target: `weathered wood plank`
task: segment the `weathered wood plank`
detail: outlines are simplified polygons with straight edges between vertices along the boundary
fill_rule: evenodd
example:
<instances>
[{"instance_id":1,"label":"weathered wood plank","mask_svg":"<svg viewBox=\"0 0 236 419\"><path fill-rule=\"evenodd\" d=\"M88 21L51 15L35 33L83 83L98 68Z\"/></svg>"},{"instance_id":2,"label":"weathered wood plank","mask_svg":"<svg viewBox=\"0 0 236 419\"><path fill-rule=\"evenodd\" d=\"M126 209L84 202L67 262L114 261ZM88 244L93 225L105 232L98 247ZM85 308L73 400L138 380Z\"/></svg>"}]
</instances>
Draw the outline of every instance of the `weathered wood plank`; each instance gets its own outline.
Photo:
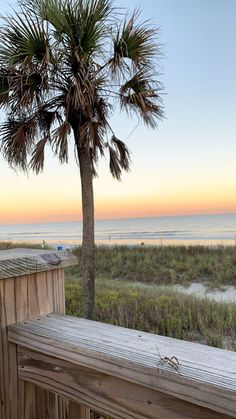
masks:
<instances>
[{"instance_id":1,"label":"weathered wood plank","mask_svg":"<svg viewBox=\"0 0 236 419\"><path fill-rule=\"evenodd\" d=\"M75 401L118 419L130 419L132 418L141 419L229 419L229 416L190 403L151 389L103 373L74 364L74 363L55 358L19 347L19 377L24 380L28 381ZM90 419L85 409L84 411L74 405L70 412L69 419Z\"/></svg>"},{"instance_id":2,"label":"weathered wood plank","mask_svg":"<svg viewBox=\"0 0 236 419\"><path fill-rule=\"evenodd\" d=\"M19 278L0 279L0 380L1 384L0 389L1 408L0 419L7 419L38 419L35 402L37 394L37 390L32 384L20 383L17 389L16 349L15 345L8 343L7 334L7 326L21 320L34 317L46 312L58 309L56 304L48 305L45 289L45 279L41 277L41 281L37 283L39 274L29 275ZM64 283L64 275L62 269L52 274L50 281L55 283L55 273L57 276L57 286L63 287ZM40 307L42 302L40 296L42 292L45 299L44 304ZM19 403L23 404L17 406L18 392L19 388Z\"/></svg>"},{"instance_id":3,"label":"weathered wood plank","mask_svg":"<svg viewBox=\"0 0 236 419\"><path fill-rule=\"evenodd\" d=\"M69 401L66 401L64 398L54 394L29 382L19 380L18 391L19 392L18 417L16 414L15 418L34 419L58 419L56 418L70 419L69 413Z\"/></svg>"},{"instance_id":4,"label":"weathered wood plank","mask_svg":"<svg viewBox=\"0 0 236 419\"><path fill-rule=\"evenodd\" d=\"M62 268L66 266L70 266L78 263L77 258L69 252L60 251L60 252L49 250L27 249L21 248L23 249L16 249L6 250L0 251L0 279L13 278L39 272Z\"/></svg>"},{"instance_id":5,"label":"weathered wood plank","mask_svg":"<svg viewBox=\"0 0 236 419\"><path fill-rule=\"evenodd\" d=\"M69 419L90 419L90 409L89 409L86 407L73 402L70 402L69 405Z\"/></svg>"},{"instance_id":6,"label":"weathered wood plank","mask_svg":"<svg viewBox=\"0 0 236 419\"><path fill-rule=\"evenodd\" d=\"M68 415L69 403L60 397L38 389L33 384L18 380L16 364L16 345L8 342L7 327L16 322L31 318L35 318L39 315L54 311L64 313L65 306L64 295L64 272L61 268L45 272L41 272L14 278L0 279L0 419L68 419Z\"/></svg>"},{"instance_id":7,"label":"weathered wood plank","mask_svg":"<svg viewBox=\"0 0 236 419\"><path fill-rule=\"evenodd\" d=\"M236 353L206 346L127 329L105 324L57 314L42 316L35 320L20 323L10 327L9 334L10 341L29 349L63 360L88 369L97 372L151 389L182 400L231 416L236 418ZM175 356L179 359L180 365L179 372L168 364L158 367L158 356L157 347L162 356Z\"/></svg>"}]
</instances>

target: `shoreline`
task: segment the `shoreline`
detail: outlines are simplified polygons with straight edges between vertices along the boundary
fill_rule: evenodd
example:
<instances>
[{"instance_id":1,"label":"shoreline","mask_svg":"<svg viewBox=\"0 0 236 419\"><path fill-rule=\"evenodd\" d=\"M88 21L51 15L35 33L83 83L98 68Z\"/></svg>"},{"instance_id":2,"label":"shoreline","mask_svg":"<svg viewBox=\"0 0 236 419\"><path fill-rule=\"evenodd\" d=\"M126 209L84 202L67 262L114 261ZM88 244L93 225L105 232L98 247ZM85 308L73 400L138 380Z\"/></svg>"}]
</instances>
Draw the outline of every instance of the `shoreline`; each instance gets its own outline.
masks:
<instances>
[{"instance_id":1,"label":"shoreline","mask_svg":"<svg viewBox=\"0 0 236 419\"><path fill-rule=\"evenodd\" d=\"M134 246L143 244L147 246L167 246L172 245L177 246L181 245L188 246L204 245L208 246L223 245L227 246L236 244L236 214L216 215L169 217L135 218L125 219L97 220L95 224L95 240L97 246L104 245L117 245ZM82 239L82 221L76 222L58 222L34 224L9 225L0 225L0 241L5 241L39 243L45 242L54 247L60 244L66 247L73 247L77 245L81 245Z\"/></svg>"},{"instance_id":2,"label":"shoreline","mask_svg":"<svg viewBox=\"0 0 236 419\"><path fill-rule=\"evenodd\" d=\"M228 239L227 240L215 239L191 239L187 240L162 238L158 240L128 240L130 241L122 240L95 240L95 246L100 247L104 246L107 247L123 246L128 248L135 247L169 247L167 246L182 247L201 246L213 248L218 247L236 247L236 241ZM11 240L0 239L0 244L2 245L7 243L15 245L19 244L23 244L36 245L43 247L47 247L47 246L55 248L60 247L64 248L60 250L71 249L82 245L82 240L69 240L71 239L63 240L48 240L36 238L24 240L19 239Z\"/></svg>"}]
</instances>

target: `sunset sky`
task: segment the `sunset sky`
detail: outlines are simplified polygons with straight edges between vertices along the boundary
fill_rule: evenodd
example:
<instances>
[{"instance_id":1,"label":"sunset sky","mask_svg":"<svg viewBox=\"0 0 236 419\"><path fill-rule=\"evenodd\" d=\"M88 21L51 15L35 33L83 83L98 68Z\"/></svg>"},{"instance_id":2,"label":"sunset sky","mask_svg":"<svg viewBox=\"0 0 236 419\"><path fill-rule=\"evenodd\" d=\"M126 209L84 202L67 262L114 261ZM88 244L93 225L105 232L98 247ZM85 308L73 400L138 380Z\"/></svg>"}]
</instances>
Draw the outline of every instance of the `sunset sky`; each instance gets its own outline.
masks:
<instances>
[{"instance_id":1,"label":"sunset sky","mask_svg":"<svg viewBox=\"0 0 236 419\"><path fill-rule=\"evenodd\" d=\"M119 6L132 8L141 5L143 19L151 18L153 23L160 27L160 42L164 44L165 56L160 65L161 79L165 86L164 102L166 119L161 122L157 130L150 130L141 125L136 127L138 121L119 114L112 119L112 124L118 138L126 142L132 153L132 171L123 175L122 182L115 181L108 172L108 160L99 161L99 178L94 181L96 214L97 219L140 217L160 215L195 214L236 212L236 45L236 0L118 0L114 2ZM12 171L0 155L1 200L0 213L0 224L76 220L81 218L80 184L79 171L74 161L72 148L69 165L59 165L51 153L47 156L44 173L37 176L32 174L28 176ZM1 0L0 13L4 14L15 2L11 0Z\"/></svg>"}]
</instances>

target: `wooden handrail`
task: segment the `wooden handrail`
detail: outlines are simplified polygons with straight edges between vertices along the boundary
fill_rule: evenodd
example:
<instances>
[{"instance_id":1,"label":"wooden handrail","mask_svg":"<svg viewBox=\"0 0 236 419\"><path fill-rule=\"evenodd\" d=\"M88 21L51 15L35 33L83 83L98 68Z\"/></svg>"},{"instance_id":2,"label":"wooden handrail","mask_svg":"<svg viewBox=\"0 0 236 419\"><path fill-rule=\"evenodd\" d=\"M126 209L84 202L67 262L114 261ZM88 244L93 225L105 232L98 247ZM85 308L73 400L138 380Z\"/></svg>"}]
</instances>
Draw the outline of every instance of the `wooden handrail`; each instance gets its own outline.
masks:
<instances>
[{"instance_id":1,"label":"wooden handrail","mask_svg":"<svg viewBox=\"0 0 236 419\"><path fill-rule=\"evenodd\" d=\"M116 418L126 418L179 419L186 418L223 419L236 417L236 353L229 351L128 329L59 314L51 314L18 323L9 327L8 340L18 346L18 375L20 379L27 381Z\"/></svg>"},{"instance_id":2,"label":"wooden handrail","mask_svg":"<svg viewBox=\"0 0 236 419\"><path fill-rule=\"evenodd\" d=\"M3 279L20 277L24 275L35 274L41 272L50 271L54 269L65 268L63 267L74 265L78 263L76 256L69 252L58 252L50 250L28 249L22 248L13 249L0 251L0 280Z\"/></svg>"}]
</instances>

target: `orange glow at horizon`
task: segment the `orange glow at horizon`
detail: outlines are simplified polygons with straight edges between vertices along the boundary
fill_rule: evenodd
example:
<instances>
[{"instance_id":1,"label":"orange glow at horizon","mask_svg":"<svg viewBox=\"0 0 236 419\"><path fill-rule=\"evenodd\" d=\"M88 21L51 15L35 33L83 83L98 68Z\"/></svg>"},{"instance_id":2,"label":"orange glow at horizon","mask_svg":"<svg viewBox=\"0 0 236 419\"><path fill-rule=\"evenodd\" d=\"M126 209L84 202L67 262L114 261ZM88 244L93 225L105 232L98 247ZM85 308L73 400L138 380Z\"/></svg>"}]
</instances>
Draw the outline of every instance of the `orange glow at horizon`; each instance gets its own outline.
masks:
<instances>
[{"instance_id":1,"label":"orange glow at horizon","mask_svg":"<svg viewBox=\"0 0 236 419\"><path fill-rule=\"evenodd\" d=\"M129 218L164 216L173 216L205 214L228 213L236 212L236 199L232 203L232 197L227 200L218 199L217 197L209 202L203 201L199 201L196 199L181 199L177 201L174 199L164 200L151 197L142 198L117 200L98 202L96 209L96 219Z\"/></svg>"},{"instance_id":2,"label":"orange glow at horizon","mask_svg":"<svg viewBox=\"0 0 236 419\"><path fill-rule=\"evenodd\" d=\"M102 176L94 181L95 203L95 219L110 219L184 215L219 213L231 213L236 212L236 181L231 173L226 171L218 179L213 171L207 178L205 171L185 172L179 170L179 178L169 170L164 177L157 176L155 171L147 173L144 178L142 171L134 169L131 174L125 176L122 183L116 182L110 177ZM7 185L1 192L0 224L7 224L40 223L82 220L81 205L80 181L78 171L72 166L62 166L57 175L51 170L39 176L24 177L8 172Z\"/></svg>"},{"instance_id":3,"label":"orange glow at horizon","mask_svg":"<svg viewBox=\"0 0 236 419\"><path fill-rule=\"evenodd\" d=\"M132 8L140 4L144 21L152 18L154 26L164 28L160 32L160 44L164 46L164 54L168 59L157 61L154 66L158 71L157 79L164 88L160 93L163 100L163 108L165 116L155 129L149 129L135 113L121 112L116 99L114 103L114 112L109 112L109 124L116 137L125 142L131 154L131 171L122 173L122 182L116 182L111 175L109 168L109 152L100 158L96 167L98 175L94 180L95 210L95 219L112 219L230 213L236 213L236 167L235 163L236 147L235 135L236 91L235 74L236 60L235 49L236 27L235 23L236 1L223 2L209 1L201 2L175 1L133 0L113 0L119 7ZM61 165L56 157L53 149L49 146L45 154L45 168L38 176L30 171L27 174L11 170L0 149L0 171L1 187L0 224L46 223L82 220L81 201L80 171L75 159L73 135L70 139L68 164ZM0 13L4 16L13 0L0 0ZM0 124L9 118L5 107L0 110ZM112 132L104 136L104 142L109 142ZM0 145L5 136L0 133Z\"/></svg>"},{"instance_id":4,"label":"orange glow at horizon","mask_svg":"<svg viewBox=\"0 0 236 419\"><path fill-rule=\"evenodd\" d=\"M220 196L208 196L202 192L200 197L197 193L194 197L186 193L181 196L164 196L158 197L150 196L142 197L104 198L99 198L95 200L95 219L136 218L162 216L169 216L220 213L231 213L236 212L236 198L232 200L232 195L225 194L224 199ZM9 201L1 206L0 224L34 223L47 222L74 221L81 220L82 216L81 211L80 198L79 195L73 202L57 199L55 203L55 198L42 201L36 199L30 202L22 201L17 202L13 199L9 206Z\"/></svg>"}]
</instances>

